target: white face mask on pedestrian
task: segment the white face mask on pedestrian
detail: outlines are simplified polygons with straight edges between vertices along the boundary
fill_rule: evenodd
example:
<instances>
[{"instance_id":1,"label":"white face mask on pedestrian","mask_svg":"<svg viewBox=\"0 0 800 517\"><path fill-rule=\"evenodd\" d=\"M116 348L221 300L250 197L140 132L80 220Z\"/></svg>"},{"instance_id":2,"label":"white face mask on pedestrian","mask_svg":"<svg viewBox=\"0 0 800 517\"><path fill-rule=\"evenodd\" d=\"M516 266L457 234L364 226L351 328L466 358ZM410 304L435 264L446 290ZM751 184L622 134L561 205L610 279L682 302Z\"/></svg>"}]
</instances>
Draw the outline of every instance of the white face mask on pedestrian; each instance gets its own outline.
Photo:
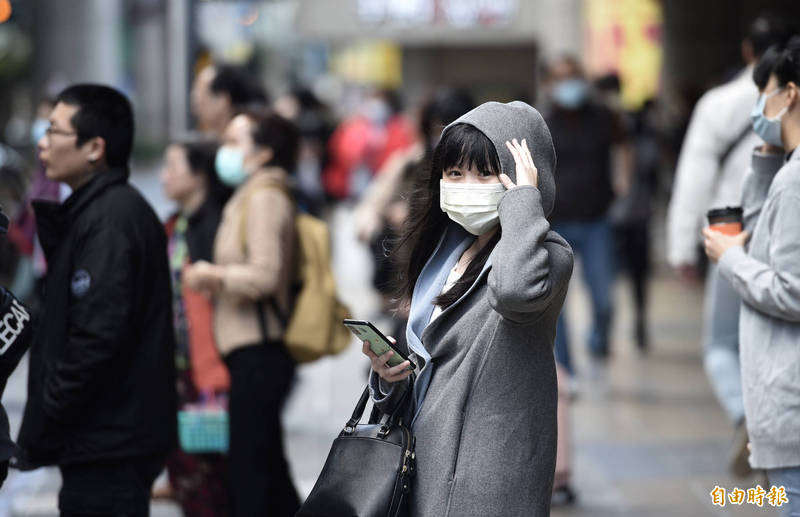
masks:
<instances>
[{"instance_id":1,"label":"white face mask on pedestrian","mask_svg":"<svg viewBox=\"0 0 800 517\"><path fill-rule=\"evenodd\" d=\"M477 236L484 234L494 228L499 222L497 206L506 189L501 183L483 184L458 184L447 182L443 178L440 182L440 207L448 216L452 220L460 225L468 232Z\"/></svg>"}]
</instances>

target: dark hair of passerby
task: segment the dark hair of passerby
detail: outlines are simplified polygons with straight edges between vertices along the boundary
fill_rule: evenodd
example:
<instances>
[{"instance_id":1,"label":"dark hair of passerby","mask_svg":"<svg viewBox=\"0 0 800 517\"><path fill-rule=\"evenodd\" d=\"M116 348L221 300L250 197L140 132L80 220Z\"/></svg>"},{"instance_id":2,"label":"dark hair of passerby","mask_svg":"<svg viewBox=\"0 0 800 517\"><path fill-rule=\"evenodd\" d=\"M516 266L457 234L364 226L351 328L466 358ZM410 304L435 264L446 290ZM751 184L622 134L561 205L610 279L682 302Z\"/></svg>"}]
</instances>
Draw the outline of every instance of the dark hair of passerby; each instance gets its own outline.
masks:
<instances>
[{"instance_id":1,"label":"dark hair of passerby","mask_svg":"<svg viewBox=\"0 0 800 517\"><path fill-rule=\"evenodd\" d=\"M778 86L783 87L792 82L800 88L800 36L795 36L789 42L786 48L780 55L774 67L772 73L777 78Z\"/></svg>"},{"instance_id":2,"label":"dark hair of passerby","mask_svg":"<svg viewBox=\"0 0 800 517\"><path fill-rule=\"evenodd\" d=\"M455 166L474 168L480 171L490 171L496 175L500 175L501 165L493 143L481 131L467 124L457 124L446 132L434 150L430 168L418 177L410 201L409 218L399 243L399 247L411 253L400 253L400 257L407 256L406 263L400 265L397 290L401 299L411 299L416 282L426 262L433 252L449 221L447 214L441 210L439 202L442 171ZM445 308L459 299L475 281L501 235L500 230L475 256L464 273L450 290L436 298L435 304Z\"/></svg>"},{"instance_id":3,"label":"dark hair of passerby","mask_svg":"<svg viewBox=\"0 0 800 517\"><path fill-rule=\"evenodd\" d=\"M787 41L792 34L792 29L784 19L772 14L762 14L755 19L749 26L745 39L745 43L751 47L753 55L756 59L760 58L771 45L785 45Z\"/></svg>"},{"instance_id":4,"label":"dark hair of passerby","mask_svg":"<svg viewBox=\"0 0 800 517\"><path fill-rule=\"evenodd\" d=\"M215 166L215 160L218 144L216 140L200 135L190 135L176 141L175 145L183 149L192 174L201 175L205 178L207 187L207 197L219 206L223 206L231 196L233 190L221 183L216 173Z\"/></svg>"},{"instance_id":5,"label":"dark hair of passerby","mask_svg":"<svg viewBox=\"0 0 800 517\"><path fill-rule=\"evenodd\" d=\"M422 107L420 115L420 133L424 140L426 147L426 154L432 152L435 143L445 126L449 124L462 115L475 107L474 98L464 89L445 89L436 93L431 100Z\"/></svg>"},{"instance_id":6,"label":"dark hair of passerby","mask_svg":"<svg viewBox=\"0 0 800 517\"><path fill-rule=\"evenodd\" d=\"M545 67L545 74L548 79L552 79L553 73L557 66L563 65L567 65L571 73L576 76L581 77L585 75L583 67L579 59L575 55L567 53L560 56L548 62Z\"/></svg>"},{"instance_id":7,"label":"dark hair of passerby","mask_svg":"<svg viewBox=\"0 0 800 517\"><path fill-rule=\"evenodd\" d=\"M401 112L404 108L401 96L396 89L383 89L378 92L377 96L381 98L386 102L390 109L392 115L395 115Z\"/></svg>"},{"instance_id":8,"label":"dark hair of passerby","mask_svg":"<svg viewBox=\"0 0 800 517\"><path fill-rule=\"evenodd\" d=\"M759 90L763 90L766 86L773 70L784 48L777 45L773 45L766 50L754 67L753 72L753 80Z\"/></svg>"},{"instance_id":9,"label":"dark hair of passerby","mask_svg":"<svg viewBox=\"0 0 800 517\"><path fill-rule=\"evenodd\" d=\"M125 166L129 162L134 136L134 120L131 104L123 94L110 87L94 84L79 84L66 88L58 96L55 102L77 107L77 111L71 119L71 123L77 134L76 147L80 147L93 138L102 138L105 143L105 160L107 165L111 167Z\"/></svg>"},{"instance_id":10,"label":"dark hair of passerby","mask_svg":"<svg viewBox=\"0 0 800 517\"><path fill-rule=\"evenodd\" d=\"M594 81L595 88L599 91L604 92L613 92L617 93L621 91L621 82L618 74L614 73L610 73L600 77Z\"/></svg>"},{"instance_id":11,"label":"dark hair of passerby","mask_svg":"<svg viewBox=\"0 0 800 517\"><path fill-rule=\"evenodd\" d=\"M257 110L249 109L244 114L250 119L253 124L251 136L255 145L261 147L269 147L272 151L272 158L263 166L277 166L291 174L295 168L299 146L299 134L295 124L281 116L269 110Z\"/></svg>"},{"instance_id":12,"label":"dark hair of passerby","mask_svg":"<svg viewBox=\"0 0 800 517\"><path fill-rule=\"evenodd\" d=\"M228 95L232 106L237 107L244 108L250 105L259 104L265 105L268 101L268 97L265 91L253 79L250 73L244 67L224 64L214 66L214 78L211 82L209 88L215 94L224 93Z\"/></svg>"}]
</instances>

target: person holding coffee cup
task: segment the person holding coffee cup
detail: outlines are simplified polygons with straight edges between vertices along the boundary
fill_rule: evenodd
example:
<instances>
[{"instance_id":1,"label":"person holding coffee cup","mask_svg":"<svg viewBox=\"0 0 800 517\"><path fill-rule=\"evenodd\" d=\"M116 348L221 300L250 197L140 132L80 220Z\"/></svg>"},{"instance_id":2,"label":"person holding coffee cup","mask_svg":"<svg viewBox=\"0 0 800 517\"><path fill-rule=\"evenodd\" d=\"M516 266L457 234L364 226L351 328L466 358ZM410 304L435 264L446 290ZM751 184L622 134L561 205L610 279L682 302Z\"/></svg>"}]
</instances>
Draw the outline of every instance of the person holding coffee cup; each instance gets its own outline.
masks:
<instances>
[{"instance_id":1,"label":"person holding coffee cup","mask_svg":"<svg viewBox=\"0 0 800 517\"><path fill-rule=\"evenodd\" d=\"M752 473L748 462L749 452L747 448L748 438L744 419L739 354L739 315L741 299L730 283L719 275L715 265L709 275L706 296L706 321L704 345L704 367L710 383L720 403L725 410L733 426L734 430L728 453L728 468L734 476L745 477ZM733 226L727 226L731 234L737 234L744 230L751 231L755 227L773 178L783 164L783 148L765 143L751 151L750 167L744 178L740 195L742 212L713 211L708 214L710 223L719 229L718 222L733 222ZM761 94L765 91L770 75L784 47L774 45L765 52L753 70L753 80ZM758 116L751 114L751 121L755 123ZM741 225L735 224L736 219L741 221Z\"/></svg>"},{"instance_id":2,"label":"person holding coffee cup","mask_svg":"<svg viewBox=\"0 0 800 517\"><path fill-rule=\"evenodd\" d=\"M732 237L708 228L704 231L706 252L712 261L718 262L721 275L728 280L742 299L740 318L740 349L743 401L750 444L750 465L754 468L765 469L770 484L785 487L789 502L783 509L787 515L796 515L800 510L800 350L800 204L800 75L800 36L792 39L777 61L754 113L754 129L769 144L782 146L787 155L786 161L773 179L757 223L750 234L744 231ZM743 248L749 238L749 249Z\"/></svg>"}]
</instances>

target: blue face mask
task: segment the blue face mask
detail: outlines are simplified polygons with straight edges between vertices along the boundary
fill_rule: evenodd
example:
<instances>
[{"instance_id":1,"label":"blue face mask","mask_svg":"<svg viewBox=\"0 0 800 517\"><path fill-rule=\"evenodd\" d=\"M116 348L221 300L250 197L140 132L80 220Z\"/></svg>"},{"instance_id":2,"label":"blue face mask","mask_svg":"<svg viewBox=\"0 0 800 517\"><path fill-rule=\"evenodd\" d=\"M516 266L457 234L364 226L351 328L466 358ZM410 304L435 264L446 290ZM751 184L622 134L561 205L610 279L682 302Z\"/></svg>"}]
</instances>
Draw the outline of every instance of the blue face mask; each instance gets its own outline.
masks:
<instances>
[{"instance_id":1,"label":"blue face mask","mask_svg":"<svg viewBox=\"0 0 800 517\"><path fill-rule=\"evenodd\" d=\"M552 93L553 99L556 104L563 108L570 109L576 109L582 106L585 102L588 96L588 87L585 81L581 79L574 78L559 81L554 85Z\"/></svg>"},{"instance_id":2,"label":"blue face mask","mask_svg":"<svg viewBox=\"0 0 800 517\"><path fill-rule=\"evenodd\" d=\"M34 147L38 144L38 142L45 134L50 124L48 120L43 118L38 118L31 124L31 137L32 143Z\"/></svg>"},{"instance_id":3,"label":"blue face mask","mask_svg":"<svg viewBox=\"0 0 800 517\"><path fill-rule=\"evenodd\" d=\"M779 147L783 147L783 143L781 137L781 127L780 123L781 119L788 109L788 106L783 108L774 118L767 118L764 114L765 106L767 99L779 93L783 88L780 88L767 95L762 93L751 113L751 119L754 132L767 143Z\"/></svg>"},{"instance_id":4,"label":"blue face mask","mask_svg":"<svg viewBox=\"0 0 800 517\"><path fill-rule=\"evenodd\" d=\"M229 187L237 187L246 181L249 175L244 168L244 154L237 149L225 146L221 146L217 152L215 160L215 167L219 178L222 183Z\"/></svg>"}]
</instances>

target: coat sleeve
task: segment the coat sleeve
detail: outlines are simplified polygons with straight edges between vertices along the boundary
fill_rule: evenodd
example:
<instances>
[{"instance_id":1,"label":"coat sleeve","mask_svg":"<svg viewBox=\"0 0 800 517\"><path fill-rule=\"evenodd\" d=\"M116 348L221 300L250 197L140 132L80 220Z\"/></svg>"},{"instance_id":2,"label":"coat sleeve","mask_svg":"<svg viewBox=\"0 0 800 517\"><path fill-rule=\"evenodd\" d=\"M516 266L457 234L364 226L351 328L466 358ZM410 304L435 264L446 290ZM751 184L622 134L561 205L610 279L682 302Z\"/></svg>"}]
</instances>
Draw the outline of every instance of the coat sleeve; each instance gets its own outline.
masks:
<instances>
[{"instance_id":1,"label":"coat sleeve","mask_svg":"<svg viewBox=\"0 0 800 517\"><path fill-rule=\"evenodd\" d=\"M257 301L268 297L274 293L283 275L287 275L290 265L287 257L291 250L286 249L286 243L293 240L286 235L293 230L293 219L294 211L291 200L280 190L264 188L251 193L244 209L246 213L243 230L247 255L247 261L243 263L225 265L223 271L224 290L229 293L251 301Z\"/></svg>"},{"instance_id":2,"label":"coat sleeve","mask_svg":"<svg viewBox=\"0 0 800 517\"><path fill-rule=\"evenodd\" d=\"M756 310L772 317L791 322L800 322L800 242L800 195L783 194L777 201L777 208L773 220L769 222L771 229L771 238L769 244L770 263L766 264L747 254L742 246L738 246L727 250L720 259L719 268L722 275L729 280L744 302Z\"/></svg>"},{"instance_id":3,"label":"coat sleeve","mask_svg":"<svg viewBox=\"0 0 800 517\"><path fill-rule=\"evenodd\" d=\"M44 382L43 408L48 415L57 421L67 422L77 417L82 409L91 403L99 387L99 381L112 370L111 365L118 357L131 329L130 323L134 301L138 263L132 243L132 230L125 231L107 221L100 221L89 229L74 257L71 282L71 295L68 310L69 328L61 354L55 361Z\"/></svg>"},{"instance_id":4,"label":"coat sleeve","mask_svg":"<svg viewBox=\"0 0 800 517\"><path fill-rule=\"evenodd\" d=\"M726 128L719 128L718 104L713 93L700 99L693 113L681 150L667 216L667 258L670 265L676 267L686 264L695 265L698 260L697 246L700 241L700 223L710 203L714 188L714 181L720 166L719 161L732 137L725 138Z\"/></svg>"},{"instance_id":5,"label":"coat sleeve","mask_svg":"<svg viewBox=\"0 0 800 517\"><path fill-rule=\"evenodd\" d=\"M514 188L505 193L498 206L502 235L493 253L491 270L488 277L489 301L494 310L510 321L525 324L534 321L560 295L567 289L573 266L573 255L571 249L564 239L551 230L543 211L540 191L531 185Z\"/></svg>"},{"instance_id":6,"label":"coat sleeve","mask_svg":"<svg viewBox=\"0 0 800 517\"><path fill-rule=\"evenodd\" d=\"M411 395L410 390L412 389L415 375L414 374L401 381L394 383L390 383L383 380L374 371L370 371L369 383L370 393L373 402L383 414L393 414L399 409L402 403L406 402L406 398Z\"/></svg>"}]
</instances>

